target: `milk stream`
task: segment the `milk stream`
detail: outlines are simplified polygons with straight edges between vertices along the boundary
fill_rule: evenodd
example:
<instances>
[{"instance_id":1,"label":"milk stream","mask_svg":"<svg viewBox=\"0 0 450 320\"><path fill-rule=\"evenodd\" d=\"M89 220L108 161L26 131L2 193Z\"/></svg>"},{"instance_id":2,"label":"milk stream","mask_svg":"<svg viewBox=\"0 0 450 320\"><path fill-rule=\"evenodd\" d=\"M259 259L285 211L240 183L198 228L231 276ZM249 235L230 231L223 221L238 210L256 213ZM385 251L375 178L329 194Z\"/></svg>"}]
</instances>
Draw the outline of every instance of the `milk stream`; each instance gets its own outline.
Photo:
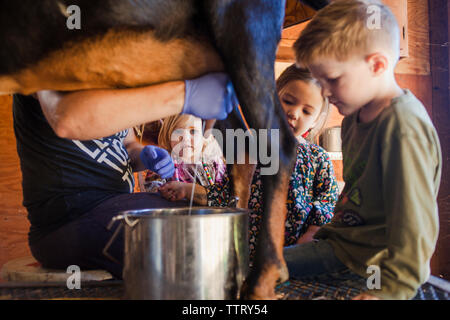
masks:
<instances>
[{"instance_id":1,"label":"milk stream","mask_svg":"<svg viewBox=\"0 0 450 320\"><path fill-rule=\"evenodd\" d=\"M192 211L194 195L196 186L197 176L197 170L198 166L196 165L195 167L194 180L191 192L190 203L189 207L189 211L188 215L190 216ZM202 133L204 136L205 132L206 122L204 119L203 124Z\"/></svg>"}]
</instances>

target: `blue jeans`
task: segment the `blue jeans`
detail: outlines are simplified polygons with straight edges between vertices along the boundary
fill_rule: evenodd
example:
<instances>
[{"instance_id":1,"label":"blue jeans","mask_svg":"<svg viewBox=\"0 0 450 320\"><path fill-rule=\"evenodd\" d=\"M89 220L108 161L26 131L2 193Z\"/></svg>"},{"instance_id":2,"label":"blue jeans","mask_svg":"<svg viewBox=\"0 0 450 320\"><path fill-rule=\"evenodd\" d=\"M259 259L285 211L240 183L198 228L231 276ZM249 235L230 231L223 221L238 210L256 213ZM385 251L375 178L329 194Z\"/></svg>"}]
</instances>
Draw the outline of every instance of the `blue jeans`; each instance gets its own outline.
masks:
<instances>
[{"instance_id":1,"label":"blue jeans","mask_svg":"<svg viewBox=\"0 0 450 320\"><path fill-rule=\"evenodd\" d=\"M107 228L113 217L117 215L120 211L152 208L185 207L189 204L183 201L175 202L170 202L157 195L146 193L133 193L120 195L107 200L75 220L63 226L30 246L33 255L45 268L66 269L71 265L78 265L82 270L97 269L103 269L108 271L116 278L121 279L123 266L124 244L124 234L123 227L107 252L115 259L110 259L103 254L103 250L119 224L115 224L111 230Z\"/></svg>"},{"instance_id":2,"label":"blue jeans","mask_svg":"<svg viewBox=\"0 0 450 320\"><path fill-rule=\"evenodd\" d=\"M299 245L295 245L284 248L284 257L286 261L290 277L298 280L315 281L325 283L344 285L360 289L367 288L365 279L352 271L337 258L331 245L326 240L319 240Z\"/></svg>"}]
</instances>

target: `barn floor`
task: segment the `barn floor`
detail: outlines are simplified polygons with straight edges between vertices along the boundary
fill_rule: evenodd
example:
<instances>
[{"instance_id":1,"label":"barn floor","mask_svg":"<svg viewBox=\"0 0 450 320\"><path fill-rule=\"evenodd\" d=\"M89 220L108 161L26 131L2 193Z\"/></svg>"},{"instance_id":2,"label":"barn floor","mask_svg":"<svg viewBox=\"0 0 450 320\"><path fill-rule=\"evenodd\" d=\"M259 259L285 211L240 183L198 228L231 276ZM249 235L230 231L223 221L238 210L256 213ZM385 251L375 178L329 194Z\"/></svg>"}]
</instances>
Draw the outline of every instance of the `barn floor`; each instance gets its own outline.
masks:
<instances>
[{"instance_id":1,"label":"barn floor","mask_svg":"<svg viewBox=\"0 0 450 320\"><path fill-rule=\"evenodd\" d=\"M0 300L92 300L119 300L123 299L124 293L124 288L123 281L111 280L102 282L90 283L82 283L80 290L70 290L64 285L54 285L47 283L6 283L0 285ZM280 300L348 300L359 294L359 290L344 285L309 282L304 282L297 280L291 280L277 287L276 291ZM417 295L413 300L450 300L450 296L449 283L433 277L435 281L429 281L420 288Z\"/></svg>"}]
</instances>

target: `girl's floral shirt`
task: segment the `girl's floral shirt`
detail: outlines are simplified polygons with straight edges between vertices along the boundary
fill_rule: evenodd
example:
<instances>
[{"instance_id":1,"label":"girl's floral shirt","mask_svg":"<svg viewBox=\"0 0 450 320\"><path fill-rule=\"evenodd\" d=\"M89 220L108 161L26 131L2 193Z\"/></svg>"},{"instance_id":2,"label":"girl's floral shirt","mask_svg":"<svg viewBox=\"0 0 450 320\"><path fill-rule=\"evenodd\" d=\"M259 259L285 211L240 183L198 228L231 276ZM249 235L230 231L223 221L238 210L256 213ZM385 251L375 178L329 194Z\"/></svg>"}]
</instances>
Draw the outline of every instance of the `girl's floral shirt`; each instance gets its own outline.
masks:
<instances>
[{"instance_id":1,"label":"girl's floral shirt","mask_svg":"<svg viewBox=\"0 0 450 320\"><path fill-rule=\"evenodd\" d=\"M287 217L285 225L285 246L295 244L311 225L321 226L331 221L339 193L332 163L326 151L317 145L304 143L298 145L295 168L290 179L287 203ZM250 211L249 222L249 238L250 260L253 260L257 238L261 225L261 220L263 212L263 189L260 169L258 166L252 180L250 199L248 205ZM213 206L225 207L231 199L231 184L230 179L226 173L222 182L207 187L208 205Z\"/></svg>"}]
</instances>

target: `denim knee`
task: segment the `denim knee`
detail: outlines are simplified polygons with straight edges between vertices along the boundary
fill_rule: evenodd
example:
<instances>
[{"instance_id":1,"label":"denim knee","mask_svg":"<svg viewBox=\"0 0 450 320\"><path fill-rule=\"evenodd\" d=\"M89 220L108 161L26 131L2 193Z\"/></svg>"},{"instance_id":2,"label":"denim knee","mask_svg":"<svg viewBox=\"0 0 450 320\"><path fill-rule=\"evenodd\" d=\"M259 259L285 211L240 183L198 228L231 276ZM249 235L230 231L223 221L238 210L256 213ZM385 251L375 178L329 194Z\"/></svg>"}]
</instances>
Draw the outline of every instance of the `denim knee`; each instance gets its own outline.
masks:
<instances>
[{"instance_id":1,"label":"denim knee","mask_svg":"<svg viewBox=\"0 0 450 320\"><path fill-rule=\"evenodd\" d=\"M337 272L347 268L335 255L332 246L324 240L319 240L308 243L286 247L284 250L284 256L290 275L296 278L301 277L314 276L319 274Z\"/></svg>"}]
</instances>

